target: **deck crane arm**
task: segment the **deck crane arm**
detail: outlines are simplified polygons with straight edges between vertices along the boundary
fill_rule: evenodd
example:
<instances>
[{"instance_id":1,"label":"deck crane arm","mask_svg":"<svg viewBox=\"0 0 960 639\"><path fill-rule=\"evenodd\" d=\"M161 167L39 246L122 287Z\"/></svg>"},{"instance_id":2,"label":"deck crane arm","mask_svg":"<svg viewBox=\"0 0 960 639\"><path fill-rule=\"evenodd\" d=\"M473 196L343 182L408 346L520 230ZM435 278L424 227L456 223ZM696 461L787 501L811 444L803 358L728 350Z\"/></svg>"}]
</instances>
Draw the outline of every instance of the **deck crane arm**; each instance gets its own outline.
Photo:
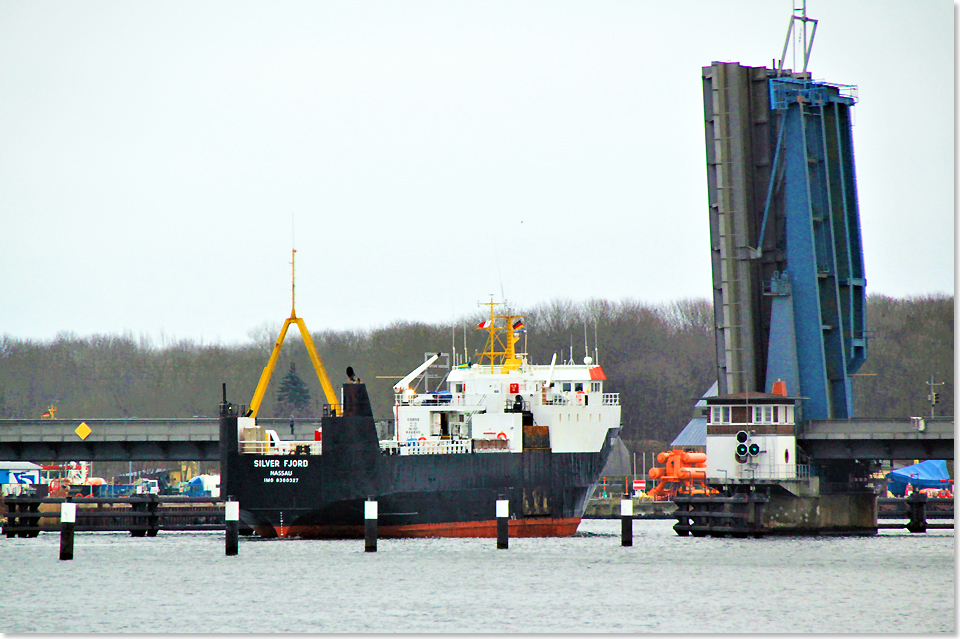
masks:
<instances>
[{"instance_id":1,"label":"deck crane arm","mask_svg":"<svg viewBox=\"0 0 960 639\"><path fill-rule=\"evenodd\" d=\"M335 415L341 414L341 406L314 345L313 341L303 319L296 316L295 309L295 297L293 297L294 305L292 305L291 316L285 320L268 362L262 373L249 408L248 417L256 417L264 397L288 329L291 323L295 323L298 327L310 358L328 403ZM290 263L294 266L296 249L293 253L294 260ZM293 284L292 291L296 291ZM295 277L295 265L293 272Z\"/></svg>"}]
</instances>

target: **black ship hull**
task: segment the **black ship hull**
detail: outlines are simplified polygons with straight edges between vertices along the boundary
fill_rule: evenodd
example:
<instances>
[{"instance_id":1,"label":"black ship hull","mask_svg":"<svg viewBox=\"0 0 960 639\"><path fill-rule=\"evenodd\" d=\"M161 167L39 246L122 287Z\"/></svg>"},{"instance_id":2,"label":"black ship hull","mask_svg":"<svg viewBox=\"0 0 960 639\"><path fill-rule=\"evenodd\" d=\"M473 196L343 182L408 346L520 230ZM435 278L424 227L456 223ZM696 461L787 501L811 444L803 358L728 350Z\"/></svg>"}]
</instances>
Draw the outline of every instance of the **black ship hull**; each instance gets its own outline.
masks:
<instances>
[{"instance_id":1,"label":"black ship hull","mask_svg":"<svg viewBox=\"0 0 960 639\"><path fill-rule=\"evenodd\" d=\"M362 384L344 385L344 416L323 418L323 450L321 455L278 455L240 454L237 444L237 417L228 405L221 410L221 494L239 500L242 520L263 536L296 536L312 538L355 538L364 536L364 502L371 498L378 502L378 534L382 537L496 537L496 500L509 499L510 536L565 536L575 533L589 497L600 476L620 429L611 428L599 452L554 453L548 448L524 448L523 453L495 452L474 452L459 454L398 455L381 452L366 390Z\"/></svg>"}]
</instances>

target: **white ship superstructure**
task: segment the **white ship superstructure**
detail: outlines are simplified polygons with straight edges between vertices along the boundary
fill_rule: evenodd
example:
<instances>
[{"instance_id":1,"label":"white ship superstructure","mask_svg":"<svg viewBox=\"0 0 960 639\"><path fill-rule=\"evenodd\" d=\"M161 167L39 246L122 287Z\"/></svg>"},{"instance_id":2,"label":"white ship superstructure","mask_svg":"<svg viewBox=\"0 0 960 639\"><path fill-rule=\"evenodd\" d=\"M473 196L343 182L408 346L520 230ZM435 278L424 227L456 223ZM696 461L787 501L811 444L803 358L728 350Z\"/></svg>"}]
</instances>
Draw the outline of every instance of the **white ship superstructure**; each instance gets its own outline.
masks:
<instances>
[{"instance_id":1,"label":"white ship superstructure","mask_svg":"<svg viewBox=\"0 0 960 639\"><path fill-rule=\"evenodd\" d=\"M396 433L393 440L380 443L383 448L394 448L401 454L476 452L521 453L525 447L548 447L553 453L595 452L601 449L608 429L620 426L619 394L604 392L606 377L601 367L587 355L582 364L556 364L556 355L548 366L529 364L526 353L517 353L515 347L524 322L520 316L495 315L492 301L490 318L477 327L489 333L487 347L476 364L463 364L449 372L444 390L418 393L410 385L438 356L432 357L394 386Z\"/></svg>"}]
</instances>

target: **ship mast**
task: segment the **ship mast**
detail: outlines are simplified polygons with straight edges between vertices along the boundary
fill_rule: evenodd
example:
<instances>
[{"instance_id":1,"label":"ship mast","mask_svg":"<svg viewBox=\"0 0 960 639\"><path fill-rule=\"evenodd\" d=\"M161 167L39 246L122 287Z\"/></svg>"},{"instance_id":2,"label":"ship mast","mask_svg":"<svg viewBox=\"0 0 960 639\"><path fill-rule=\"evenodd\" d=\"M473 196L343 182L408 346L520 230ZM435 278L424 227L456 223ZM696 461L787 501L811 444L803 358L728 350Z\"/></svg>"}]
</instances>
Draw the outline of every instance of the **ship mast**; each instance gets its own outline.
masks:
<instances>
[{"instance_id":1,"label":"ship mast","mask_svg":"<svg viewBox=\"0 0 960 639\"><path fill-rule=\"evenodd\" d=\"M478 329L488 332L486 350L479 354L479 363L483 364L484 358L488 358L491 367L498 365L502 367L500 372L505 374L519 369L523 362L522 358L517 357L515 345L518 339L513 327L513 320L523 317L518 315L495 315L494 308L499 304L494 302L492 296L489 302L478 303L478 305L489 306L489 319L478 325ZM504 326L497 326L497 320L503 320ZM505 335L505 342L499 337L502 331ZM504 350L497 350L498 346Z\"/></svg>"}]
</instances>

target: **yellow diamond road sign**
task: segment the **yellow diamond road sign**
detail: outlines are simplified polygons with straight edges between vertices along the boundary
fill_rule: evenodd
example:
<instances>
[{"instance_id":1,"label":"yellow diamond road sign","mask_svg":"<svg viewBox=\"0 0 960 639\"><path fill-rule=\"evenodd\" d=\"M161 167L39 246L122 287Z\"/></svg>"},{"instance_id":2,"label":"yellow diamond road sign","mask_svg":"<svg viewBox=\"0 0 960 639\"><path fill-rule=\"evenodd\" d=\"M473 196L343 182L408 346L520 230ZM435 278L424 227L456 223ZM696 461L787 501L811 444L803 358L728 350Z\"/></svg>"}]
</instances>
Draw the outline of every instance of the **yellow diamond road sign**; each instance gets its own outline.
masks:
<instances>
[{"instance_id":1,"label":"yellow diamond road sign","mask_svg":"<svg viewBox=\"0 0 960 639\"><path fill-rule=\"evenodd\" d=\"M93 430L83 421L75 430L76 434L84 441L90 434Z\"/></svg>"}]
</instances>

